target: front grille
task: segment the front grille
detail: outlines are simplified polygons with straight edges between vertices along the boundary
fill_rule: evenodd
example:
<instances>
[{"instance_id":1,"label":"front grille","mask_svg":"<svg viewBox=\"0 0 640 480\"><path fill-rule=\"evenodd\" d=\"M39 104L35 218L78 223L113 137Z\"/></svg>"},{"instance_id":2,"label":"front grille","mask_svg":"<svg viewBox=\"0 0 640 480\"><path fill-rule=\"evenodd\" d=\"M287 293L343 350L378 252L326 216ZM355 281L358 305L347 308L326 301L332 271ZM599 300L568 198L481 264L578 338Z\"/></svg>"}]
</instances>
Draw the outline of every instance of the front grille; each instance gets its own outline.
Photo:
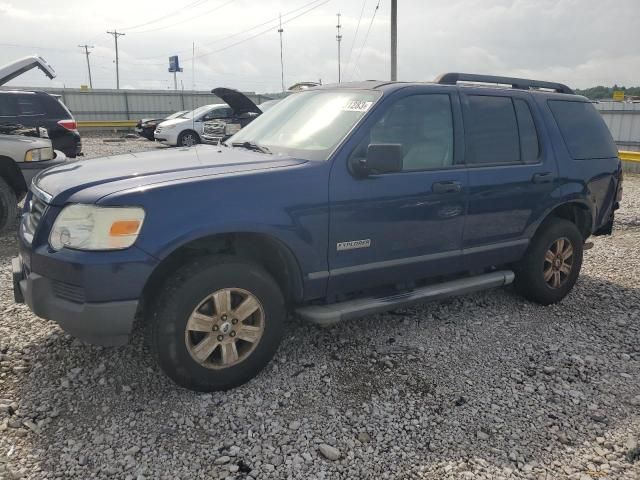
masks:
<instances>
[{"instance_id":1,"label":"front grille","mask_svg":"<svg viewBox=\"0 0 640 480\"><path fill-rule=\"evenodd\" d=\"M35 234L48 205L38 197L32 193L30 196L29 202L25 209L26 211L23 222L24 228L23 232L26 238L31 242Z\"/></svg>"},{"instance_id":2,"label":"front grille","mask_svg":"<svg viewBox=\"0 0 640 480\"><path fill-rule=\"evenodd\" d=\"M65 300L76 303L84 303L85 299L84 291L82 287L74 285L59 281L52 281L52 287L53 293L58 297Z\"/></svg>"}]
</instances>

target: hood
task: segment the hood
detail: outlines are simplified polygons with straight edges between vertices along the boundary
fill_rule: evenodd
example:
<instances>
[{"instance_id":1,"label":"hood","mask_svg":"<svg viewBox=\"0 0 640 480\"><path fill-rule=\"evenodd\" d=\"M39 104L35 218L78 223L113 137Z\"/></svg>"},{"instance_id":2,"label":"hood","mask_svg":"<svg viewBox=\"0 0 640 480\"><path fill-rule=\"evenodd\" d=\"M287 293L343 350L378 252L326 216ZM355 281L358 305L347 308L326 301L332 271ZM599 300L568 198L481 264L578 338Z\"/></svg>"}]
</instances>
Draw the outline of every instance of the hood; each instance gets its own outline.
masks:
<instances>
[{"instance_id":1,"label":"hood","mask_svg":"<svg viewBox=\"0 0 640 480\"><path fill-rule=\"evenodd\" d=\"M139 121L139 124L143 124L151 122L159 123L165 121L163 118L144 118Z\"/></svg>"},{"instance_id":2,"label":"hood","mask_svg":"<svg viewBox=\"0 0 640 480\"><path fill-rule=\"evenodd\" d=\"M219 87L210 91L220 98L233 109L236 115L239 115L245 113L254 113L261 114L262 112L258 106L244 94L236 90L227 88Z\"/></svg>"},{"instance_id":3,"label":"hood","mask_svg":"<svg viewBox=\"0 0 640 480\"><path fill-rule=\"evenodd\" d=\"M179 118L167 120L160 121L160 123L158 123L158 126L169 127L175 125L181 124L185 122L189 122L189 123L193 122L191 117L187 118Z\"/></svg>"},{"instance_id":4,"label":"hood","mask_svg":"<svg viewBox=\"0 0 640 480\"><path fill-rule=\"evenodd\" d=\"M85 190L92 198L83 197L82 202L96 202L103 196L123 190L138 189L162 183L212 176L219 176L299 165L307 161L274 155L267 155L239 148L220 147L207 145L200 145L196 147L134 153L96 159L75 161L43 171L33 180L37 187L51 196L53 205L63 205L75 193Z\"/></svg>"},{"instance_id":5,"label":"hood","mask_svg":"<svg viewBox=\"0 0 640 480\"><path fill-rule=\"evenodd\" d=\"M34 55L32 56L25 57L0 67L0 85L4 85L13 79L30 70L37 67L50 79L55 78L56 74L52 67L41 57Z\"/></svg>"}]
</instances>

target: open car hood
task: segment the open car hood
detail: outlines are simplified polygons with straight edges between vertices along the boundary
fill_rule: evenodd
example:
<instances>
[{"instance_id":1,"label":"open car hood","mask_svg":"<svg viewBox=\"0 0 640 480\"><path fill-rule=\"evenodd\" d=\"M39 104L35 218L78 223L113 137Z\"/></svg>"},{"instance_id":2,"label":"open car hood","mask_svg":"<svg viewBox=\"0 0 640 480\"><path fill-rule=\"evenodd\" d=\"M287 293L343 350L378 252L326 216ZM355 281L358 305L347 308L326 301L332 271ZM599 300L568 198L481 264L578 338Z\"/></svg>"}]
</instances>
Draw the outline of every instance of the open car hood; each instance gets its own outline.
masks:
<instances>
[{"instance_id":1,"label":"open car hood","mask_svg":"<svg viewBox=\"0 0 640 480\"><path fill-rule=\"evenodd\" d=\"M50 79L55 78L56 74L52 67L41 57L36 55L32 55L15 61L0 67L0 85L4 85L13 79L30 70L37 67Z\"/></svg>"},{"instance_id":2,"label":"open car hood","mask_svg":"<svg viewBox=\"0 0 640 480\"><path fill-rule=\"evenodd\" d=\"M212 90L211 92L220 98L233 109L237 116L244 113L252 113L261 114L262 112L258 106L254 102L241 92L233 89L220 87Z\"/></svg>"}]
</instances>

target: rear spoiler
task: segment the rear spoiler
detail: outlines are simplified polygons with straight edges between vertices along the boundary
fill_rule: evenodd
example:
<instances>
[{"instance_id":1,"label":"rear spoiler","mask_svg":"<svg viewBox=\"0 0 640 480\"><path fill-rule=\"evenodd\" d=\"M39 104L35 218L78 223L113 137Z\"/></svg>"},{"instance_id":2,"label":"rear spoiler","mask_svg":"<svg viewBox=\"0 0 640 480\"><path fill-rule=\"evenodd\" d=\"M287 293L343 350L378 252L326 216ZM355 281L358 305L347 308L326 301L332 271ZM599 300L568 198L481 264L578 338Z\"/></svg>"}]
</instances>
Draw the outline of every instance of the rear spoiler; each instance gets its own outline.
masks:
<instances>
[{"instance_id":1,"label":"rear spoiler","mask_svg":"<svg viewBox=\"0 0 640 480\"><path fill-rule=\"evenodd\" d=\"M36 55L25 57L0 67L0 85L4 85L13 79L34 68L38 68L50 79L56 78L56 74L53 68L41 57Z\"/></svg>"}]
</instances>

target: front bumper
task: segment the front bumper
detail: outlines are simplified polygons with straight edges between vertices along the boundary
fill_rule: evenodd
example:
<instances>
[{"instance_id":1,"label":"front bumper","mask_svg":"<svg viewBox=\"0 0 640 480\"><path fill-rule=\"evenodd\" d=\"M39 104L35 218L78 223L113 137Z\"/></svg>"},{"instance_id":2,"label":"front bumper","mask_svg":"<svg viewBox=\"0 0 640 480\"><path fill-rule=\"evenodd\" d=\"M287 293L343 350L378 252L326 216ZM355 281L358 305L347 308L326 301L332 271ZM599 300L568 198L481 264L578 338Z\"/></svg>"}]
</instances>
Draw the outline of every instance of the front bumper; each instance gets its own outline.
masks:
<instances>
[{"instance_id":1,"label":"front bumper","mask_svg":"<svg viewBox=\"0 0 640 480\"><path fill-rule=\"evenodd\" d=\"M39 317L52 320L59 324L66 332L84 341L98 345L113 346L126 344L133 326L135 315L138 308L138 300L91 303L80 303L60 298L55 292L55 281L28 270L20 257L14 257L12 261L13 284L14 296L17 303L25 303Z\"/></svg>"},{"instance_id":2,"label":"front bumper","mask_svg":"<svg viewBox=\"0 0 640 480\"><path fill-rule=\"evenodd\" d=\"M179 132L177 128L172 130L163 130L160 132L154 131L154 137L156 141L173 146L177 145L177 139Z\"/></svg>"}]
</instances>

